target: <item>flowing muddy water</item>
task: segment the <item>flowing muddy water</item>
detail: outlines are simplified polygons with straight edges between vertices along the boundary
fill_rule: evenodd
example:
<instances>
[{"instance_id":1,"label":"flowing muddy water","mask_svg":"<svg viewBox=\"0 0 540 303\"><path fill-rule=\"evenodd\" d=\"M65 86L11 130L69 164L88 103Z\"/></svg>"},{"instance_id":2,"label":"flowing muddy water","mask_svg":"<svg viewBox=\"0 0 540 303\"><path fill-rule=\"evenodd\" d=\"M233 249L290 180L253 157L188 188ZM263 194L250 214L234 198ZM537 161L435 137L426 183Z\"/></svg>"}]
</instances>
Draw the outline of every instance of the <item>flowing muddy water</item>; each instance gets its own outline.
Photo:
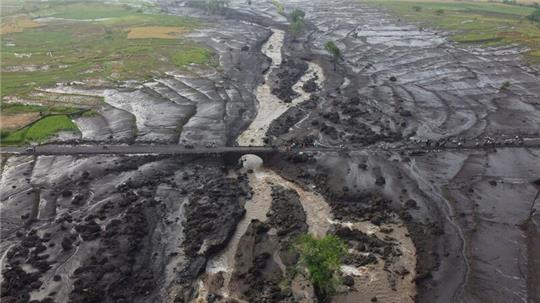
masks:
<instances>
[{"instance_id":1,"label":"flowing muddy water","mask_svg":"<svg viewBox=\"0 0 540 303\"><path fill-rule=\"evenodd\" d=\"M356 290L343 293L336 296L333 302L360 302L365 299L367 303L372 297L410 303L416 292L413 281L416 262L416 254L414 246L407 234L407 229L402 225L394 224L385 227L393 229L390 234L381 234L380 228L367 222L342 222L332 221L332 213L329 205L322 196L285 179L271 169L263 167L262 159L253 155L245 155L241 160L245 171L249 173L249 182L254 194L245 206L245 216L238 225L231 239L223 251L208 262L205 276L199 281L199 294L195 302L206 302L207 295L215 291L226 298L233 298L244 303L230 287L232 274L237 266L235 257L239 249L239 245L252 220L267 221L267 214L272 204L272 186L279 185L295 191L305 212L309 233L319 237L326 235L332 225L340 225L369 234L373 234L382 239L390 236L402 252L402 256L387 265L385 260L369 266L342 266L343 274L351 275L355 281ZM289 107L308 100L311 95L301 90L304 83L315 77L319 87L324 79L322 69L316 64L308 62L308 70L292 88L299 96L289 104L285 103L271 93L271 88L268 84L269 74L282 63L281 48L284 41L284 32L273 28L273 33L262 49L263 53L272 59L272 64L265 77L265 83L257 87L257 98L259 102L258 114L248 129L241 134L237 141L239 145L263 145L265 134L271 122L283 114ZM388 277L388 269L393 270L405 270L410 273L392 285ZM215 281L220 281L216 288Z\"/></svg>"},{"instance_id":2,"label":"flowing muddy water","mask_svg":"<svg viewBox=\"0 0 540 303\"><path fill-rule=\"evenodd\" d=\"M246 203L245 207L246 211L245 216L238 225L233 236L224 250L218 255L209 261L206 269L207 275L212 275L221 274L223 278L223 287L221 295L227 298L231 295L228 289L232 273L235 267L235 256L237 252L239 243L252 220L267 221L267 214L270 208L272 201L272 185L279 185L293 190L297 192L306 215L310 233L320 237L324 236L330 227L331 210L323 197L316 193L305 190L299 186L283 178L272 170L262 166L262 161L259 157L252 155L244 155L241 160L245 171L254 171L249 174L249 182L253 192L252 198ZM199 297L195 302L205 302L205 298L207 293L206 286L201 281L199 292Z\"/></svg>"},{"instance_id":3,"label":"flowing muddy water","mask_svg":"<svg viewBox=\"0 0 540 303\"><path fill-rule=\"evenodd\" d=\"M223 280L223 285L221 293L225 298L230 296L228 288L235 265L235 256L240 240L245 233L252 220L266 221L266 216L272 202L272 185L280 185L294 190L299 194L301 203L306 213L309 230L312 234L319 236L325 235L330 225L329 221L331 214L329 206L320 195L306 191L297 185L284 179L272 170L262 167L262 160L256 156L246 155L243 159L244 169L254 171L249 177L249 183L253 190L253 197L245 206L246 212L245 216L238 225L234 234L225 249L208 263L206 270L208 275L222 274ZM272 93L269 83L269 77L272 71L280 66L282 62L282 56L281 52L285 36L284 30L272 29L272 34L262 48L262 52L272 60L271 65L265 76L265 82L257 88L256 95L259 102L258 112L253 122L237 139L238 145L264 145L264 137L271 122L279 117L290 107L305 101L309 99L310 95L302 90L304 83L315 76L319 85L323 80L323 73L321 67L308 61L308 70L292 88L299 95L289 104L282 101ZM202 280L199 285L199 295L195 302L204 302L208 292L208 288Z\"/></svg>"},{"instance_id":4,"label":"flowing muddy water","mask_svg":"<svg viewBox=\"0 0 540 303\"><path fill-rule=\"evenodd\" d=\"M412 240L409 236L407 228L401 223L385 224L381 226L377 226L368 221L356 222L341 222L333 221L332 224L340 225L351 229L358 230L368 235L373 235L380 239L387 239L395 243L402 253L402 255L392 262L385 260L380 260L375 264L371 264L363 266L357 266L343 265L341 268L342 272L353 277L355 287L355 291L337 294L331 302L336 303L359 302L357 303L370 302L375 296L379 302L413 302L416 295L416 289L414 280L415 276L416 260L416 249ZM392 283L388 278L389 272L405 272L409 273L395 279ZM366 254L350 248L349 254ZM386 233L381 232L386 229Z\"/></svg>"},{"instance_id":5,"label":"flowing muddy water","mask_svg":"<svg viewBox=\"0 0 540 303\"><path fill-rule=\"evenodd\" d=\"M308 68L306 72L301 78L293 87L293 90L299 95L289 103L285 103L272 93L272 89L269 83L269 78L273 70L279 67L282 62L282 56L281 51L284 41L285 35L284 31L276 29L272 29L272 35L262 47L262 53L272 59L271 65L265 75L265 82L256 89L256 96L259 102L258 112L255 118L248 128L237 138L237 143L242 146L250 145L259 146L264 145L264 138L271 122L278 118L291 107L308 100L311 94L304 91L301 86L316 75L318 76L316 81L319 87L324 80L324 76L322 68L318 65L312 62L307 62Z\"/></svg>"}]
</instances>

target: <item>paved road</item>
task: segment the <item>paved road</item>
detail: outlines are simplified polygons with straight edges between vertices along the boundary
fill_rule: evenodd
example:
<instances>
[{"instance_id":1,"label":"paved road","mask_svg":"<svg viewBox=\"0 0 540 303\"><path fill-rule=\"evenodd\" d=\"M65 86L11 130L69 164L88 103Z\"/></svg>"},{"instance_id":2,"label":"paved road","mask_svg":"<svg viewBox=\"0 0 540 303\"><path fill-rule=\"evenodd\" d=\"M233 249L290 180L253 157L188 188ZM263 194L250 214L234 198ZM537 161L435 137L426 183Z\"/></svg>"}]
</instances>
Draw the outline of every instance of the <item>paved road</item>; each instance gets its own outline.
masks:
<instances>
[{"instance_id":1,"label":"paved road","mask_svg":"<svg viewBox=\"0 0 540 303\"><path fill-rule=\"evenodd\" d=\"M168 154L172 155L177 154L212 154L235 153L270 153L278 150L270 147L235 147L187 148L182 145L44 145L40 146L36 146L34 151L28 147L1 147L1 154L26 154L49 155L91 154Z\"/></svg>"},{"instance_id":2,"label":"paved road","mask_svg":"<svg viewBox=\"0 0 540 303\"><path fill-rule=\"evenodd\" d=\"M242 154L254 153L257 154L266 154L276 152L285 152L287 148L279 147L281 148L258 146L213 147L207 148L203 147L187 148L183 145L153 145L149 144L145 145L59 145L52 144L46 145L36 146L34 150L27 146L17 147L0 147L0 154L45 155L78 155L117 154L133 155L138 154L152 154L173 155L177 154L194 155L235 153ZM428 146L419 144L415 145L390 147L375 146L371 146L363 148L350 148L344 149L337 147L317 147L297 148L293 151L300 152L329 152L352 151L364 151L368 150L381 151L418 151L425 152L447 150L477 150L496 147L517 148L540 148L540 141L536 140L518 144L506 144L481 146L465 145Z\"/></svg>"}]
</instances>

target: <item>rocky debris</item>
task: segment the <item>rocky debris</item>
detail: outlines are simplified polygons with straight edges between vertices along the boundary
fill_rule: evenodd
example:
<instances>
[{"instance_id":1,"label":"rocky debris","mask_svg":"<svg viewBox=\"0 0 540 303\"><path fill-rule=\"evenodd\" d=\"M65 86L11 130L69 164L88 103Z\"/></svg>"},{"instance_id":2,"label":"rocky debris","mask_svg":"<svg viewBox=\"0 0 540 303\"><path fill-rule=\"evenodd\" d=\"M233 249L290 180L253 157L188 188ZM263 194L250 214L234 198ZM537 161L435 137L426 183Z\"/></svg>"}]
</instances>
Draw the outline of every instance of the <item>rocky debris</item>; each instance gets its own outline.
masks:
<instances>
[{"instance_id":1,"label":"rocky debris","mask_svg":"<svg viewBox=\"0 0 540 303\"><path fill-rule=\"evenodd\" d=\"M98 225L94 219L90 219L85 222L85 223L78 225L75 226L75 230L80 234L81 238L85 241L89 241L97 239L100 236L101 230L100 226Z\"/></svg>"},{"instance_id":2,"label":"rocky debris","mask_svg":"<svg viewBox=\"0 0 540 303\"><path fill-rule=\"evenodd\" d=\"M345 220L351 220L355 221L368 220L375 225L380 225L386 222L392 222L395 214L394 213L391 206L391 200L385 199L377 193L363 193L365 194L350 195L344 194L335 198L330 204L332 206L336 219Z\"/></svg>"},{"instance_id":3,"label":"rocky debris","mask_svg":"<svg viewBox=\"0 0 540 303\"><path fill-rule=\"evenodd\" d=\"M368 235L356 229L352 229L341 227L337 227L333 232L335 235L348 242L348 246L359 252L368 253L367 255L359 255L351 254L347 256L345 262L348 264L356 266L362 266L371 263L376 263L377 259L373 255L377 255L386 261L392 261L392 259L403 254L399 250L394 242L380 239L374 235Z\"/></svg>"},{"instance_id":4,"label":"rocky debris","mask_svg":"<svg viewBox=\"0 0 540 303\"><path fill-rule=\"evenodd\" d=\"M238 183L238 179L224 178L205 184L204 187L195 191L186 208L186 243L184 249L187 255L191 257L195 257L199 254L210 254L222 248L226 243L234 231L237 223L245 213L243 206L243 200L247 193L242 190Z\"/></svg>"},{"instance_id":5,"label":"rocky debris","mask_svg":"<svg viewBox=\"0 0 540 303\"><path fill-rule=\"evenodd\" d=\"M3 281L1 285L1 294L2 302L16 303L21 302L29 302L30 298L30 292L35 289L40 287L42 283L38 280L41 276L39 272L32 273L28 273L18 265L9 265L2 271Z\"/></svg>"},{"instance_id":6,"label":"rocky debris","mask_svg":"<svg viewBox=\"0 0 540 303\"><path fill-rule=\"evenodd\" d=\"M307 93L313 93L319 90L320 88L318 84L317 85L318 78L319 78L317 74L315 76L311 78L303 84L302 89Z\"/></svg>"},{"instance_id":7,"label":"rocky debris","mask_svg":"<svg viewBox=\"0 0 540 303\"><path fill-rule=\"evenodd\" d=\"M397 281L410 273L403 266L396 263L403 254L396 240L388 236L381 239L374 235L368 235L356 229L339 227L333 232L339 237L347 241L352 250L343 260L344 264L351 265L355 267L364 266L368 264L377 263L379 258L383 261L383 269L388 273L387 277L390 287L394 290L396 290Z\"/></svg>"},{"instance_id":8,"label":"rocky debris","mask_svg":"<svg viewBox=\"0 0 540 303\"><path fill-rule=\"evenodd\" d=\"M47 261L48 255L44 254L47 248L44 244L49 240L39 237L36 230L30 230L21 240L19 243L10 248L6 255L6 261L2 270L3 281L0 286L1 298L2 302L28 302L30 298L30 292L40 288L42 284L41 276L50 269L50 263ZM21 266L27 264L36 271L29 271Z\"/></svg>"},{"instance_id":9,"label":"rocky debris","mask_svg":"<svg viewBox=\"0 0 540 303\"><path fill-rule=\"evenodd\" d=\"M266 134L274 137L278 137L288 133L290 128L292 127L302 120L310 111L305 110L315 110L319 98L315 95L311 95L310 99L302 103L302 109L298 106L293 107L288 110L285 114L272 121Z\"/></svg>"},{"instance_id":10,"label":"rocky debris","mask_svg":"<svg viewBox=\"0 0 540 303\"><path fill-rule=\"evenodd\" d=\"M289 104L298 94L293 90L293 86L298 82L308 69L308 64L301 60L295 59L285 59L282 63L279 68L274 71L269 77L270 85L272 88L271 92L281 100Z\"/></svg>"},{"instance_id":11,"label":"rocky debris","mask_svg":"<svg viewBox=\"0 0 540 303\"><path fill-rule=\"evenodd\" d=\"M349 287L355 286L354 285L354 279L353 277L349 275L345 275L343 278L343 284Z\"/></svg>"},{"instance_id":12,"label":"rocky debris","mask_svg":"<svg viewBox=\"0 0 540 303\"><path fill-rule=\"evenodd\" d=\"M285 273L283 273L273 256L275 251L280 247L277 239L269 234L270 226L257 220L253 220L248 227L239 244L239 249L235 257L236 266L232 275L230 288L233 292L238 294L238 297L249 302L292 302L292 294L289 290L281 288L279 284L283 282Z\"/></svg>"},{"instance_id":13,"label":"rocky debris","mask_svg":"<svg viewBox=\"0 0 540 303\"><path fill-rule=\"evenodd\" d=\"M155 287L153 276L147 265L150 261L148 257L139 254L144 248L148 232L150 228L149 223L153 221L150 217L155 207L150 204L138 203L129 207L122 219L113 220L105 227L104 236L96 253L84 262L74 273L74 288L70 295L70 302L94 302L110 300L117 302L132 302L130 298L143 297L149 294ZM99 228L91 219L88 224L81 230L75 229L81 233L82 239L86 241L85 236L90 233L92 239Z\"/></svg>"},{"instance_id":14,"label":"rocky debris","mask_svg":"<svg viewBox=\"0 0 540 303\"><path fill-rule=\"evenodd\" d=\"M370 108L366 106L367 100L362 100L358 97L347 98L339 96L328 96L312 95L310 100L314 102L304 102L286 111L280 118L275 120L267 132L267 136L271 139L269 144L281 145L302 144L314 147L317 141L322 142L327 141L328 145L341 146L366 146L381 142L395 142L402 139L402 135L383 120L371 118L372 113ZM303 120L301 131L291 130L292 126Z\"/></svg>"},{"instance_id":15,"label":"rocky debris","mask_svg":"<svg viewBox=\"0 0 540 303\"><path fill-rule=\"evenodd\" d=\"M410 209L418 209L418 206L416 200L412 199L407 199L409 200L405 201L404 206L405 208Z\"/></svg>"},{"instance_id":16,"label":"rocky debris","mask_svg":"<svg viewBox=\"0 0 540 303\"><path fill-rule=\"evenodd\" d=\"M109 162L107 169L87 168L76 172L51 170L58 182L51 184L51 191L73 203L56 203L57 217L48 224L31 220L18 231L6 256L3 277L11 282L2 284L2 302L27 302L32 291L41 287L72 285L72 289L59 291L55 288L44 301L97 302L138 302L161 301L163 293L159 282L164 274L164 264L182 254L184 247L188 259L183 263L172 262L170 266L175 266L179 281L167 281L191 289L211 253L224 246L244 211L242 202L250 189L245 175L241 175L237 178L223 178L223 161L218 158L191 161L187 159L178 160L163 156L121 157ZM67 158L59 157L47 159L47 168L60 164ZM179 210L181 201L186 201L185 222L179 216L173 217ZM67 270L73 273L67 276L56 274L60 266L65 266L58 274ZM181 237L186 245L168 245ZM185 223L185 234L177 230ZM65 260L69 258L78 261L73 264ZM76 160L72 160L74 168L80 163ZM82 163L92 163L83 158ZM165 203L162 198L170 199ZM75 183L77 191L73 190Z\"/></svg>"},{"instance_id":17,"label":"rocky debris","mask_svg":"<svg viewBox=\"0 0 540 303\"><path fill-rule=\"evenodd\" d=\"M436 247L437 238L444 234L443 230L440 223L423 224L418 222L410 222L406 222L407 228L416 248L417 257L416 274L415 281L418 287L423 291L428 291L431 286L432 273L438 270L441 261L440 256ZM427 281L429 283L423 283Z\"/></svg>"},{"instance_id":18,"label":"rocky debris","mask_svg":"<svg viewBox=\"0 0 540 303\"><path fill-rule=\"evenodd\" d=\"M281 242L282 241L289 241L299 235L307 232L308 228L306 221L306 216L298 195L294 190L285 188L281 186L272 186L272 203L269 211L267 215L268 219L268 224L277 230L277 234Z\"/></svg>"}]
</instances>

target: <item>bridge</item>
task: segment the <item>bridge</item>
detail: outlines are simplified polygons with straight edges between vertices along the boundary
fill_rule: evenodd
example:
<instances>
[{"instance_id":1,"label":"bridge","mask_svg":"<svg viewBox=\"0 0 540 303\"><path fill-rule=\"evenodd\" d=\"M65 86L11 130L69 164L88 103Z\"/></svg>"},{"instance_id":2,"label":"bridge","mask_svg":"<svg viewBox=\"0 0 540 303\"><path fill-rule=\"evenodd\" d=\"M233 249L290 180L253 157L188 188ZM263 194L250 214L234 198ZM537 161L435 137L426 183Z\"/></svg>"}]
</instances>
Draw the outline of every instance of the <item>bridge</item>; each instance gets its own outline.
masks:
<instances>
[{"instance_id":1,"label":"bridge","mask_svg":"<svg viewBox=\"0 0 540 303\"><path fill-rule=\"evenodd\" d=\"M266 146L244 146L222 147L195 147L191 148L184 145L153 145L151 144L143 145L62 145L50 144L46 145L16 147L10 146L4 147L0 147L0 153L7 155L50 155L54 156L67 155L164 155L201 156L214 156L223 158L227 162L236 163L241 156L247 154L253 154L262 158L265 162L276 155L288 152L287 148L281 148ZM295 148L292 152L317 152L321 151L332 152L344 151L340 148L313 148Z\"/></svg>"},{"instance_id":2,"label":"bridge","mask_svg":"<svg viewBox=\"0 0 540 303\"><path fill-rule=\"evenodd\" d=\"M132 145L124 144L49 144L33 146L0 146L0 154L9 155L146 155L150 154L161 155L175 155L200 156L221 154L222 155L235 155L254 154L264 157L275 154L292 152L297 153L303 152L307 153L326 152L369 151L397 151L420 152L438 152L444 150L483 150L493 148L540 148L540 138L534 139L516 143L502 143L478 146L471 143L459 144L449 144L442 146L438 146L413 143L397 145L374 145L363 147L328 147L324 146L308 147L299 147L291 149L284 147L262 146L214 146L210 147L194 146L196 147L176 144L136 144Z\"/></svg>"}]
</instances>

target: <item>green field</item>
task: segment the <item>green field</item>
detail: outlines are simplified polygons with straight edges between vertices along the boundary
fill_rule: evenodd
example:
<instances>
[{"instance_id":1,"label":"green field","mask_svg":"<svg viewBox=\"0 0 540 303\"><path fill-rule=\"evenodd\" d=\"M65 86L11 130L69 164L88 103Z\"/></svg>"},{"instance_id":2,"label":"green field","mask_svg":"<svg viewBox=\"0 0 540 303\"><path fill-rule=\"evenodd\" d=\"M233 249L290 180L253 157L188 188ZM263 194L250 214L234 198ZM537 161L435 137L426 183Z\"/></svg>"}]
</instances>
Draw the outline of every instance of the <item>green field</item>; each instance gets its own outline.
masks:
<instances>
[{"instance_id":1,"label":"green field","mask_svg":"<svg viewBox=\"0 0 540 303\"><path fill-rule=\"evenodd\" d=\"M14 132L2 135L1 144L20 144L32 142L40 142L46 139L52 135L60 131L78 131L78 129L69 117L65 115L54 115L45 117L30 125Z\"/></svg>"},{"instance_id":2,"label":"green field","mask_svg":"<svg viewBox=\"0 0 540 303\"><path fill-rule=\"evenodd\" d=\"M128 39L127 35L131 27L158 26L178 27L188 31L202 24L194 19L143 13L140 9L105 4L81 2L71 4L53 5L27 13L33 17L48 17L61 18L42 22L43 26L22 31L2 35L2 49L1 56L3 67L10 71L2 73L3 79L1 87L3 95L19 95L27 93L38 87L45 87L53 85L58 82L97 79L112 82L120 80L143 80L174 66L181 68L191 63L200 64L211 63L212 55L209 50L185 39ZM34 71L35 67L41 67L41 71Z\"/></svg>"},{"instance_id":3,"label":"green field","mask_svg":"<svg viewBox=\"0 0 540 303\"><path fill-rule=\"evenodd\" d=\"M159 9L146 2L138 0L118 0L117 4L101 1L75 1L53 0L46 1L28 0L5 0L0 4L2 8L2 22L0 59L2 63L1 99L2 114L14 115L27 112L60 113L56 104L58 96L43 95L40 89L54 86L58 83L81 81L92 87L116 87L119 81L130 80L143 81L161 75L167 71L182 70L193 64L203 67L216 65L216 58L212 50L197 44L183 37L184 33L205 25L193 18L172 16L159 13ZM72 103L66 93L61 98L60 104L68 113L82 109L95 108L98 104L92 100L87 104L80 102L81 97L73 95ZM27 105L12 105L5 102L22 102ZM22 132L13 135L20 136ZM56 107L55 111L49 108Z\"/></svg>"},{"instance_id":4,"label":"green field","mask_svg":"<svg viewBox=\"0 0 540 303\"><path fill-rule=\"evenodd\" d=\"M528 54L529 60L540 61L540 23L531 21L526 18L535 11L535 7L514 5L491 2L439 1L435 0L419 1L397 0L368 0L368 3L384 7L404 18L411 21L419 22L425 26L439 28L453 32L452 37L455 41L463 43L478 43L486 45L500 45L512 43L516 43L527 46L531 49Z\"/></svg>"}]
</instances>

